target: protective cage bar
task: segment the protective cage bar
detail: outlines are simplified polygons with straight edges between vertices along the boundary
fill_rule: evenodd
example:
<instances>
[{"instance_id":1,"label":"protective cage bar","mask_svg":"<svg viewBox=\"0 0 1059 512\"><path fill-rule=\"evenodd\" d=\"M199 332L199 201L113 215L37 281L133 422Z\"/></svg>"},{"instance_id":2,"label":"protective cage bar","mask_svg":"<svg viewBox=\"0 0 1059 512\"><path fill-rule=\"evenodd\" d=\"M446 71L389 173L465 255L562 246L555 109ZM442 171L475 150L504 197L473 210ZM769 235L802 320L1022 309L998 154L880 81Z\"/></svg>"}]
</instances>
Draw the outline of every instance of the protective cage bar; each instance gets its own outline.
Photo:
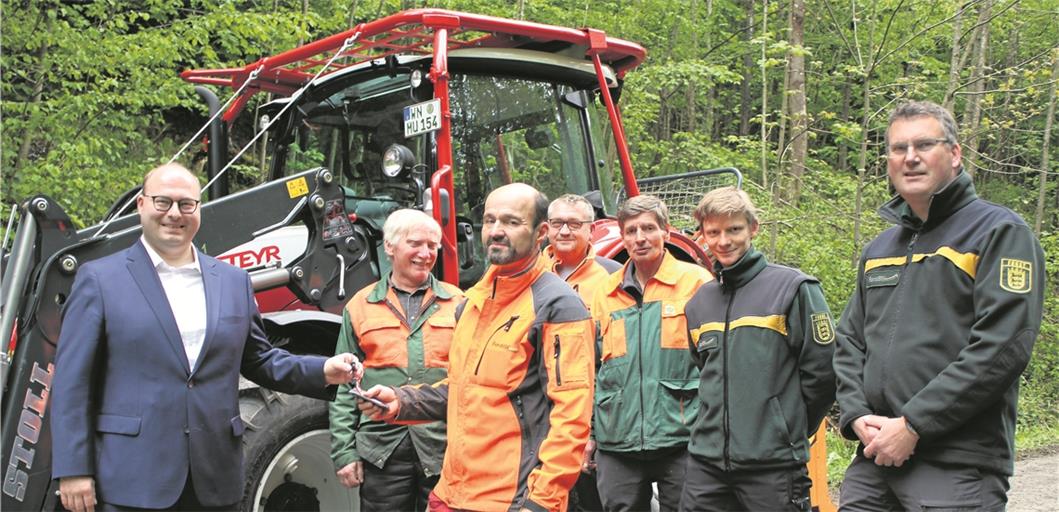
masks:
<instances>
[{"instance_id":1,"label":"protective cage bar","mask_svg":"<svg viewBox=\"0 0 1059 512\"><path fill-rule=\"evenodd\" d=\"M610 66L620 79L629 70L639 65L646 58L646 50L638 44L608 36L602 46L584 30L440 9L418 9L401 12L372 22L359 24L351 29L257 61L240 68L204 69L188 70L181 73L182 78L192 83L238 88L246 82L255 69L262 68L259 74L223 116L229 123L256 93L262 91L287 96L305 85L326 62L341 48L344 41L358 31L362 33L357 43L343 52L322 77L346 68L400 54L433 54L434 29L448 30L447 51L471 47L553 47L556 43L590 48L603 46L598 53L600 60Z\"/></svg>"}]
</instances>

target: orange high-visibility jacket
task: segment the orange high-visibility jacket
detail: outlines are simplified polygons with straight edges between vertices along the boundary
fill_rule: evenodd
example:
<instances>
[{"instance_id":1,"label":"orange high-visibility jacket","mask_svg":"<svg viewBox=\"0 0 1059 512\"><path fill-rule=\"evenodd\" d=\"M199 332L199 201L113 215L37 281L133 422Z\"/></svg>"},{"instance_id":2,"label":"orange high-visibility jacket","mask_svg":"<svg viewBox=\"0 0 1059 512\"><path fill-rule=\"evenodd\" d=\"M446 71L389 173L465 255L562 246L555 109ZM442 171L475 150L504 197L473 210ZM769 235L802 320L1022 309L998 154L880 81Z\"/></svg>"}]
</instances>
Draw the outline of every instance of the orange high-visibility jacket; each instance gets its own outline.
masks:
<instances>
[{"instance_id":1,"label":"orange high-visibility jacket","mask_svg":"<svg viewBox=\"0 0 1059 512\"><path fill-rule=\"evenodd\" d=\"M565 282L546 270L543 260L538 259L530 270L514 277L501 277L491 267L477 284L466 292L466 301L459 312L451 349L449 379L435 385L407 386L396 389L400 405L398 422L446 419L448 423L448 444L440 481L433 492L451 508L481 511L516 510L565 511L568 493L578 477L583 449L588 440L593 390L593 325L581 300Z\"/></svg>"},{"instance_id":2,"label":"orange high-visibility jacket","mask_svg":"<svg viewBox=\"0 0 1059 512\"><path fill-rule=\"evenodd\" d=\"M590 246L587 254L578 266L564 279L578 294L586 306L591 310L593 295L608 275L622 268L622 264L608 258L596 256L594 249ZM545 263L547 270L557 273L556 268L558 264L553 247L549 246L541 253L541 258Z\"/></svg>"}]
</instances>

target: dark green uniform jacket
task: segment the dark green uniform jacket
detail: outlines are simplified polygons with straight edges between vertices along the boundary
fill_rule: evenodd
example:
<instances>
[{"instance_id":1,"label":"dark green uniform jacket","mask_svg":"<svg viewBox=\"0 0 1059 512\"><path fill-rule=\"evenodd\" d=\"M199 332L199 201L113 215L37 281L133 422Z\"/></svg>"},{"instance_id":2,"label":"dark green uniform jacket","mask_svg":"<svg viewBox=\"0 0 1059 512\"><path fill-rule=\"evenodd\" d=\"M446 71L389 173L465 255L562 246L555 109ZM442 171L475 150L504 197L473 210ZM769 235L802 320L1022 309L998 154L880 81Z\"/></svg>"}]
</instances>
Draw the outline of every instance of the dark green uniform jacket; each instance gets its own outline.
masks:
<instances>
[{"instance_id":1,"label":"dark green uniform jacket","mask_svg":"<svg viewBox=\"0 0 1059 512\"><path fill-rule=\"evenodd\" d=\"M933 196L926 223L920 221L899 196L881 207L880 215L897 226L888 229L866 247L860 263L857 286L839 325L835 361L843 436L856 440L851 423L863 415L903 416L921 437L911 458L973 466L1009 475L1013 470L1013 447L1019 376L1028 363L1041 322L1044 280L1043 251L1022 218L1008 209L977 198L970 176L961 171L955 180Z\"/></svg>"},{"instance_id":2,"label":"dark green uniform jacket","mask_svg":"<svg viewBox=\"0 0 1059 512\"><path fill-rule=\"evenodd\" d=\"M716 262L717 280L703 284L686 305L690 351L701 369L698 389L699 413L691 432L689 452L725 470L766 469L804 465L810 456L808 438L816 429L834 400L835 383L832 362L835 335L829 309L817 280L794 269L769 263L762 254L752 248L731 267L723 268Z\"/></svg>"},{"instance_id":3,"label":"dark green uniform jacket","mask_svg":"<svg viewBox=\"0 0 1059 512\"><path fill-rule=\"evenodd\" d=\"M449 343L455 322L454 312L463 295L458 288L430 277L428 283L429 287L418 314L409 326L399 301L389 285L389 272L381 280L362 289L347 304L335 353L351 352L364 362L365 371L361 385L364 390L376 385L432 384L446 378L447 372ZM424 473L429 476L440 474L446 443L446 423L437 422L406 426L373 421L360 413L352 396L348 394L349 385L341 385L335 401L329 403L332 444L331 455L337 469L362 459L381 469L405 436L410 435Z\"/></svg>"}]
</instances>

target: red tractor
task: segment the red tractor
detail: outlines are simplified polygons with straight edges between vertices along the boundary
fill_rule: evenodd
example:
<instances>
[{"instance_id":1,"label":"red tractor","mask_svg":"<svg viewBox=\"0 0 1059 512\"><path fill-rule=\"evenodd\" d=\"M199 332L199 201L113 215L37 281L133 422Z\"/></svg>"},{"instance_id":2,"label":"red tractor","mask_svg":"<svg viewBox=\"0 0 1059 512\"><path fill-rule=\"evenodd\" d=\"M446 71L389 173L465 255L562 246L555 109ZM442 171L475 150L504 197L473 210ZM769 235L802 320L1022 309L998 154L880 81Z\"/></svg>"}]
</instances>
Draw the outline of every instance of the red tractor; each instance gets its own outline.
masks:
<instances>
[{"instance_id":1,"label":"red tractor","mask_svg":"<svg viewBox=\"0 0 1059 512\"><path fill-rule=\"evenodd\" d=\"M195 241L198 247L250 272L271 340L294 353L333 354L345 299L387 270L380 229L389 212L410 206L430 212L444 230L437 274L442 279L466 288L481 276L487 263L478 239L485 196L494 188L510 182L527 182L552 197L568 192L592 196L602 218L593 225L593 239L599 254L625 260L614 214L618 200L648 188L671 204L675 225L692 229L690 213L703 191L720 183L739 184L735 169L693 172L678 176L636 181L616 102L626 73L643 62L647 52L640 46L591 29L574 29L444 10L426 9L398 13L238 68L184 71L186 81L235 91L223 107L208 88L198 87L215 114L209 128L208 200L202 206L202 227ZM80 264L129 246L139 235L138 220L129 207L136 188L119 198L102 224L78 230L55 200L39 194L21 204L14 246L3 258L2 333L11 340L3 359L4 510L53 510L57 504L50 472L51 451L48 400L61 309ZM338 485L330 458L326 403L269 391L247 381L240 387L247 480L242 510L357 510L356 493ZM249 187L229 169L226 131L258 92L272 95L258 108L263 114L255 137L267 140L266 177ZM670 249L682 259L706 263L706 254L679 228L672 229Z\"/></svg>"}]
</instances>

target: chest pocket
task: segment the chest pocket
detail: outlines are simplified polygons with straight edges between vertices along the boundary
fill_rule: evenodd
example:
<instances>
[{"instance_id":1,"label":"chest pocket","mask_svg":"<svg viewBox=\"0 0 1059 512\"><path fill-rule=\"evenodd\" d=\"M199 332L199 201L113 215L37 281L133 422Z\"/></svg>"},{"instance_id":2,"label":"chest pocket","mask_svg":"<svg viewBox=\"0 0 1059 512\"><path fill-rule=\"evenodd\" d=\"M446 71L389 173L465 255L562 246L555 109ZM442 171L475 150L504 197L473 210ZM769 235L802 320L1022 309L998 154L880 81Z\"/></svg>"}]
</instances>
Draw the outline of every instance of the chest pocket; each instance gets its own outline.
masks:
<instances>
[{"instance_id":1,"label":"chest pocket","mask_svg":"<svg viewBox=\"0 0 1059 512\"><path fill-rule=\"evenodd\" d=\"M455 326L455 317L450 313L440 311L427 319L423 332L424 360L426 368L448 368L449 362L449 352Z\"/></svg>"},{"instance_id":2,"label":"chest pocket","mask_svg":"<svg viewBox=\"0 0 1059 512\"><path fill-rule=\"evenodd\" d=\"M497 388L510 389L523 379L533 350L529 343L523 343L527 338L531 320L522 321L510 320L500 324L494 324L480 342L475 344L475 350L469 363L473 382L480 385Z\"/></svg>"},{"instance_id":3,"label":"chest pocket","mask_svg":"<svg viewBox=\"0 0 1059 512\"><path fill-rule=\"evenodd\" d=\"M899 283L902 266L887 266L873 269L865 273L864 277L863 288L865 289L893 287Z\"/></svg>"},{"instance_id":4,"label":"chest pocket","mask_svg":"<svg viewBox=\"0 0 1059 512\"><path fill-rule=\"evenodd\" d=\"M365 355L364 365L368 368L397 367L406 367L408 363L407 346L407 333L398 319L391 314L381 314L372 316L363 320L359 327L358 338L359 344Z\"/></svg>"},{"instance_id":5,"label":"chest pocket","mask_svg":"<svg viewBox=\"0 0 1059 512\"><path fill-rule=\"evenodd\" d=\"M663 300L661 306L661 347L665 349L671 349L688 350L687 320L684 310L687 300Z\"/></svg>"}]
</instances>

